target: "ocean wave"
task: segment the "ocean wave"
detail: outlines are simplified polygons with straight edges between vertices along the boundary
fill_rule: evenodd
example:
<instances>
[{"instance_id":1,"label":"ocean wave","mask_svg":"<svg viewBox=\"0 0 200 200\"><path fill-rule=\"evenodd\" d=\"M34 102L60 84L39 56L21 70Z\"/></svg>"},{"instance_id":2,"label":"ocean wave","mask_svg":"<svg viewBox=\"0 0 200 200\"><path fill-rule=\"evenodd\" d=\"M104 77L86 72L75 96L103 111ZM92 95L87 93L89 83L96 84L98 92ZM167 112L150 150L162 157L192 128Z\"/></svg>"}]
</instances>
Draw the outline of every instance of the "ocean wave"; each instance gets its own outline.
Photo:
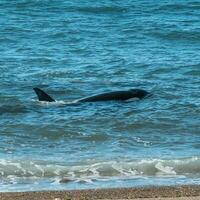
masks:
<instances>
[{"instance_id":1,"label":"ocean wave","mask_svg":"<svg viewBox=\"0 0 200 200\"><path fill-rule=\"evenodd\" d=\"M44 161L18 160L10 160L0 159L0 177L5 178L13 177L20 178L53 178L57 179L59 177L60 181L69 180L76 181L80 179L83 180L92 179L96 180L101 179L108 179L112 178L127 179L139 177L166 177L164 176L171 177L181 176L190 177L194 176L196 177L200 177L200 157L194 157L178 159L149 159L129 161L94 161L86 163L80 163L68 165L63 163L56 163Z\"/></svg>"}]
</instances>

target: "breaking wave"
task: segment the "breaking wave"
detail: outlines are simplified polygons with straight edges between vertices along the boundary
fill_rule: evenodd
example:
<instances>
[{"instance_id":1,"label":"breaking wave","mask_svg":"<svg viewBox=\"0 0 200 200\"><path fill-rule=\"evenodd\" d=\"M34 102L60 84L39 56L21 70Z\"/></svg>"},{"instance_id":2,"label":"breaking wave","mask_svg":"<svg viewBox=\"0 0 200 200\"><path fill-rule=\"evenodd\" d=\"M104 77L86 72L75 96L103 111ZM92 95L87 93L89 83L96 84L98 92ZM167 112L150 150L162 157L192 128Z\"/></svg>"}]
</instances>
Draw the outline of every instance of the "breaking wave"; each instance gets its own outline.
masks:
<instances>
[{"instance_id":1,"label":"breaking wave","mask_svg":"<svg viewBox=\"0 0 200 200\"><path fill-rule=\"evenodd\" d=\"M74 164L70 166L66 164L62 163L56 163L44 161L18 160L8 160L0 159L0 177L5 179L14 178L53 178L58 179L62 182L84 180L96 180L117 178L118 179L129 179L142 176L149 177L161 177L165 176L170 177L182 176L189 177L195 176L196 177L200 177L200 157L189 157L191 158L177 159L173 160L155 159L150 159L127 161L101 161L81 163Z\"/></svg>"}]
</instances>

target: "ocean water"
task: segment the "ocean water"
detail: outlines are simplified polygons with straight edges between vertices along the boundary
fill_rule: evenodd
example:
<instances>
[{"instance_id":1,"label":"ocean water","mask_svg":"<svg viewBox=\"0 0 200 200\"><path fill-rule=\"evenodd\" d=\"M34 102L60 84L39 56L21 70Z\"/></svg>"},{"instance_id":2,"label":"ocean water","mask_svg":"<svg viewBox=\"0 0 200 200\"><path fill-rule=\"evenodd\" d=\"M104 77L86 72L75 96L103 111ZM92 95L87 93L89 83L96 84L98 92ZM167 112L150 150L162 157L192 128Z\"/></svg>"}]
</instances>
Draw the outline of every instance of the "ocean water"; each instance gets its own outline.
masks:
<instances>
[{"instance_id":1,"label":"ocean water","mask_svg":"<svg viewBox=\"0 0 200 200\"><path fill-rule=\"evenodd\" d=\"M68 0L53 1L49 0L0 0L0 179L0 191L16 191L73 189L119 187L133 187L159 185L200 184L200 6L200 2L193 0L162 0L127 0L123 1L115 0L86 1ZM108 91L131 89L129 88L140 88L151 92L152 96L143 100L126 103L122 102L104 102L70 105L66 103L79 98ZM42 103L37 100L32 87L41 87L58 101L54 103Z\"/></svg>"}]
</instances>

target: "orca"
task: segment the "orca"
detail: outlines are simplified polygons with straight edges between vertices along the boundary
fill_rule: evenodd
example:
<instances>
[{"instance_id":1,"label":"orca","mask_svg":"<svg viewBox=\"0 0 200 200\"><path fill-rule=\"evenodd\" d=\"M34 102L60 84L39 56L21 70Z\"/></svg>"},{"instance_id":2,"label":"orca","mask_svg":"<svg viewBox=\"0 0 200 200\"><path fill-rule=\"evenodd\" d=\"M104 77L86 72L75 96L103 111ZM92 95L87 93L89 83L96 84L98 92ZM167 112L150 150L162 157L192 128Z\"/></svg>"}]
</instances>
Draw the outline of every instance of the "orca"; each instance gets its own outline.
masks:
<instances>
[{"instance_id":1,"label":"orca","mask_svg":"<svg viewBox=\"0 0 200 200\"><path fill-rule=\"evenodd\" d=\"M107 92L91 96L79 99L74 101L76 103L89 102L108 101L123 101L130 100L135 98L140 99L142 99L150 94L146 91L141 89L131 89L129 90L124 90ZM51 102L55 102L56 100L54 99L45 92L39 88L33 88L37 96L39 101Z\"/></svg>"}]
</instances>

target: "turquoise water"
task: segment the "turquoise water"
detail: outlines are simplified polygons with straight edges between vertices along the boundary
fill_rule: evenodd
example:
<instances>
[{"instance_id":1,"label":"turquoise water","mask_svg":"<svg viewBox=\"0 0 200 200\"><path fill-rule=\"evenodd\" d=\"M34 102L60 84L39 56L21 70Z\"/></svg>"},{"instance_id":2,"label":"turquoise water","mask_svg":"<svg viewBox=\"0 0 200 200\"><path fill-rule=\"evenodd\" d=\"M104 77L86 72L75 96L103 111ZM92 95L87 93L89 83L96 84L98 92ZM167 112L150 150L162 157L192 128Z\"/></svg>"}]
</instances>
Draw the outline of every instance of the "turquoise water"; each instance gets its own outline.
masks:
<instances>
[{"instance_id":1,"label":"turquoise water","mask_svg":"<svg viewBox=\"0 0 200 200\"><path fill-rule=\"evenodd\" d=\"M188 0L162 1L152 0L130 1L77 1L26 0L16 1L0 0L0 138L0 191L17 191L59 189L75 189L113 187L124 187L158 185L191 184L200 184L200 56L200 2ZM133 101L128 103L118 102L85 103L76 105L66 105L70 101L90 95L116 90L125 90L132 88L140 88L152 92L152 96L140 101ZM57 103L42 103L38 101L32 87L39 87L43 89L56 99Z\"/></svg>"}]
</instances>

